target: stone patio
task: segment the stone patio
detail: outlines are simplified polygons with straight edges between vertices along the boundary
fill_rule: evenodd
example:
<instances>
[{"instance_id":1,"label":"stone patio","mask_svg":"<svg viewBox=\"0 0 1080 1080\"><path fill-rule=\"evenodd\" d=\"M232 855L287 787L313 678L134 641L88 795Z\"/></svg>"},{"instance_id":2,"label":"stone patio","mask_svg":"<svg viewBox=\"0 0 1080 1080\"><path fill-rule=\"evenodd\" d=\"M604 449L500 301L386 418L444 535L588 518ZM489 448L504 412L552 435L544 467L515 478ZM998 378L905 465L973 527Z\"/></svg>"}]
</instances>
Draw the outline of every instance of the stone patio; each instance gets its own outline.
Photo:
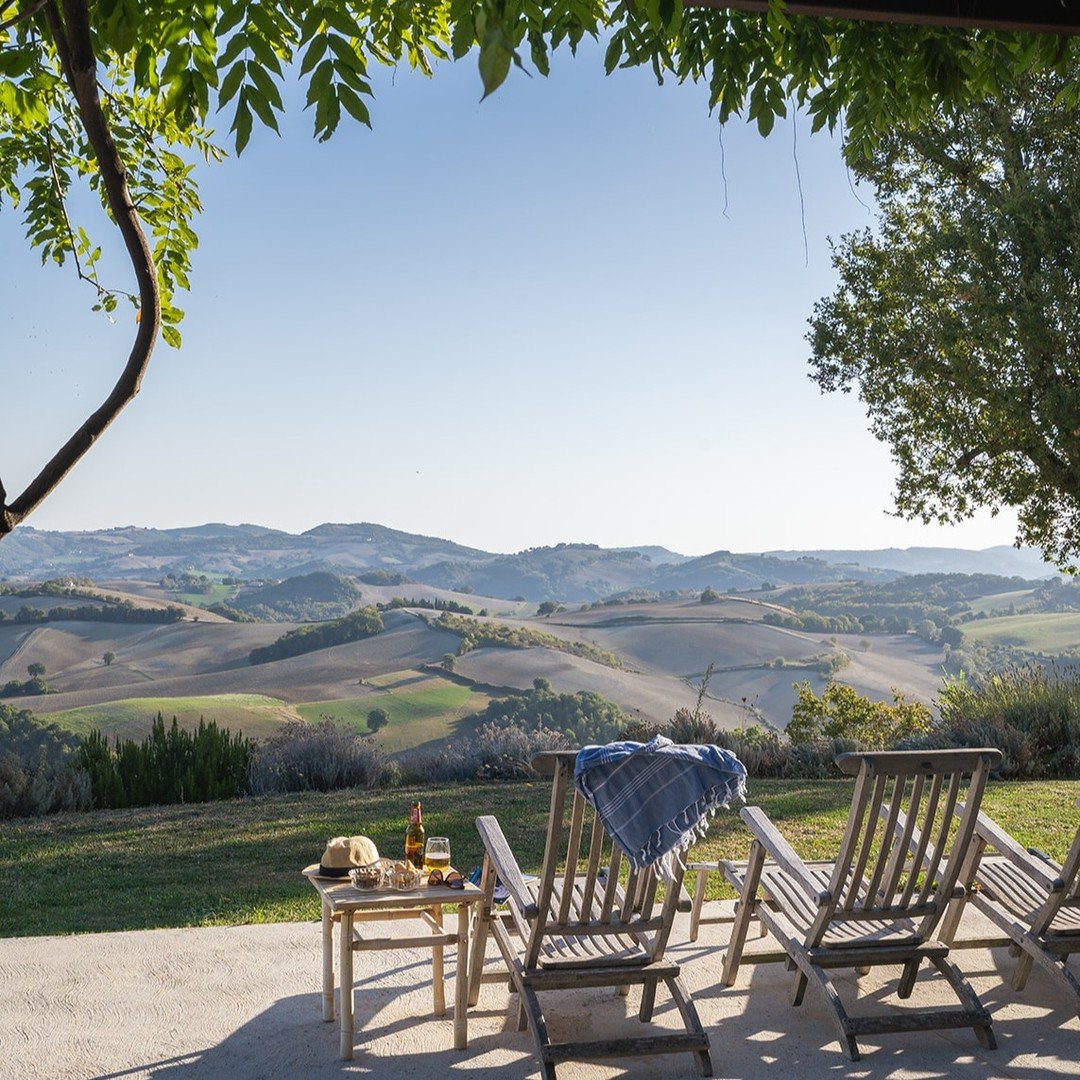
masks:
<instances>
[{"instance_id":1,"label":"stone patio","mask_svg":"<svg viewBox=\"0 0 1080 1080\"><path fill-rule=\"evenodd\" d=\"M318 923L174 930L0 940L0 1078L85 1077L178 1080L358 1077L379 1078L478 1076L516 1080L539 1075L531 1035L516 1030L516 1005L503 982L484 986L478 1007L470 1012L470 1045L467 1051L452 1051L452 1018L431 1016L430 962L423 952L357 954L356 1058L347 1064L338 1059L338 1026L320 1021L320 955ZM722 990L716 983L727 925L703 926L699 942L688 944L685 916L680 916L668 955L680 961L711 1041L717 1077L1012 1077L1028 1079L1075 1076L1080 1072L1080 1023L1075 1006L1036 970L1023 994L1014 994L1006 980L1014 962L1005 949L973 949L954 954L993 1015L998 1050L984 1051L969 1030L862 1039L863 1060L852 1065L841 1055L827 1011L811 992L798 1010L788 1004L791 977L779 963L742 967L736 987ZM627 1000L601 990L546 995L551 1032L622 1030L636 1026L636 990ZM691 1057L683 1056L560 1066L560 1078L696 1077ZM898 1008L888 986L889 969L878 969L858 981L860 999L885 999ZM940 976L922 973L910 1004L952 1001ZM675 1025L674 1009L661 992L656 1023ZM841 992L854 992L854 978L844 978ZM453 951L448 949L447 980L453 977Z\"/></svg>"}]
</instances>

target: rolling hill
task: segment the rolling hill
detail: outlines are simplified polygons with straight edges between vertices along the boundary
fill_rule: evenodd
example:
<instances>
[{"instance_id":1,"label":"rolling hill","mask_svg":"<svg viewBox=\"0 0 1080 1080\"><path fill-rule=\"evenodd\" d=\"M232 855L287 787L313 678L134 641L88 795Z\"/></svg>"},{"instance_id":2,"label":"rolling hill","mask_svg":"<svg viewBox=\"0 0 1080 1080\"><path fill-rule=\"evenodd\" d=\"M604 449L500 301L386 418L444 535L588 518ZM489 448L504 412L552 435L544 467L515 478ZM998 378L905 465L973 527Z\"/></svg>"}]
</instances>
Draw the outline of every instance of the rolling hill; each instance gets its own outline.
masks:
<instances>
[{"instance_id":1,"label":"rolling hill","mask_svg":"<svg viewBox=\"0 0 1080 1080\"><path fill-rule=\"evenodd\" d=\"M253 579L279 579L318 573L351 575L382 571L443 589L538 601L553 599L576 602L601 599L620 592L719 589L758 589L764 581L773 584L839 581L886 581L910 572L990 572L1005 576L1050 577L1055 573L1031 552L998 547L979 552L940 548L861 551L735 553L721 550L692 559L653 544L608 549L584 542L532 548L513 554L487 552L440 538L408 533L372 523L320 525L299 535L255 525L212 524L176 529L123 528L78 532L46 532L22 525L0 543L0 577L23 579L88 576L97 581L128 580L156 581L168 573L197 573Z\"/></svg>"}]
</instances>

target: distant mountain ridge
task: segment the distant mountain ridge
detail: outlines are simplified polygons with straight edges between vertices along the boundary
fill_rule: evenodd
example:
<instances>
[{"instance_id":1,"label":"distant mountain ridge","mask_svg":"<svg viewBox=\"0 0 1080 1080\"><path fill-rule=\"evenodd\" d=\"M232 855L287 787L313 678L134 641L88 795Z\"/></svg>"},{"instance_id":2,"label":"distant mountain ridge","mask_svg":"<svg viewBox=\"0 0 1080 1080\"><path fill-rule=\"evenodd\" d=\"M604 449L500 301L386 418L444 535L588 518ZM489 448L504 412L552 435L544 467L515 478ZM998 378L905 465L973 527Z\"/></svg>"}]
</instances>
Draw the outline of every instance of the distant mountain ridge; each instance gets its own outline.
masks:
<instances>
[{"instance_id":1,"label":"distant mountain ridge","mask_svg":"<svg viewBox=\"0 0 1080 1080\"><path fill-rule=\"evenodd\" d=\"M790 551L737 553L721 550L694 559L655 545L614 548L582 543L537 547L513 554L492 553L441 538L414 534L372 523L325 523L298 535L252 524L211 524L173 529L126 527L93 531L53 532L21 526L0 543L0 577L31 579L84 575L100 581L123 579L155 580L171 572L191 571L240 577L281 579L319 572L355 575L377 569L402 574L422 584L498 597L574 601L594 600L631 590L745 590L770 585L852 581L887 581L911 573L989 573L1004 577L1047 578L1056 573L1033 552L998 546L977 552L950 548Z\"/></svg>"},{"instance_id":2,"label":"distant mountain ridge","mask_svg":"<svg viewBox=\"0 0 1080 1080\"><path fill-rule=\"evenodd\" d=\"M1019 549L1008 545L998 545L987 549L973 550L938 547L922 547L857 550L828 549L801 551L770 551L762 554L786 560L809 557L840 565L852 563L911 574L932 573L983 573L1006 577L1048 578L1056 575L1056 570L1045 562L1038 551L1032 548Z\"/></svg>"}]
</instances>

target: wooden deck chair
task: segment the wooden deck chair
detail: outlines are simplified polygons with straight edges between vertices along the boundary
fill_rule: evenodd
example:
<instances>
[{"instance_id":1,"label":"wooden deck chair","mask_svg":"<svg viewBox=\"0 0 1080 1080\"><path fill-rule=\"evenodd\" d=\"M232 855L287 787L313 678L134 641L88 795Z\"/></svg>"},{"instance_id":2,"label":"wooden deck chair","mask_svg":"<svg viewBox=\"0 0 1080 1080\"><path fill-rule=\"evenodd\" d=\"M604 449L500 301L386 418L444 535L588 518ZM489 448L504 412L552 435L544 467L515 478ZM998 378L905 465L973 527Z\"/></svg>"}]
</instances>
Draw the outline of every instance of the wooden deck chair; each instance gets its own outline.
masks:
<instances>
[{"instance_id":1,"label":"wooden deck chair","mask_svg":"<svg viewBox=\"0 0 1080 1080\"><path fill-rule=\"evenodd\" d=\"M754 834L748 863L721 863L726 879L739 890L740 898L722 973L724 986L735 982L750 920L757 916L787 952L789 967L797 969L792 1002L801 1005L808 981L816 985L832 1008L842 1050L852 1061L859 1060L857 1038L861 1035L971 1026L984 1047L995 1047L990 1018L974 991L948 957L949 946L933 936L949 905L960 907L964 893L958 881L987 777L1002 755L995 749L960 751L891 751L844 754L835 759L841 771L856 778L850 814L836 860L827 862L803 862L759 807L744 807L740 815ZM901 999L911 996L919 965L926 960L942 973L960 1001L961 1008L906 1008L889 1015L850 1015L826 970L845 966L863 971L877 965L902 965L897 993ZM932 865L919 850L911 858L916 871L910 865L911 830L919 823L923 845L933 839ZM957 824L953 815L966 782L967 805Z\"/></svg>"},{"instance_id":2,"label":"wooden deck chair","mask_svg":"<svg viewBox=\"0 0 1080 1080\"><path fill-rule=\"evenodd\" d=\"M1035 962L1050 974L1056 982L1070 992L1080 1013L1080 981L1066 966L1069 955L1080 950L1080 827L1065 860L1061 866L1033 848L1026 850L989 817L981 813L977 817L969 854L964 867L962 881L970 886L974 878L975 888L968 891L968 900L1011 939L1020 956L1011 983L1016 991L1023 990ZM958 920L954 919L945 931L950 942Z\"/></svg>"},{"instance_id":3,"label":"wooden deck chair","mask_svg":"<svg viewBox=\"0 0 1080 1080\"><path fill-rule=\"evenodd\" d=\"M486 851L480 885L484 893L473 943L470 1004L477 1003L486 938L492 933L510 973L512 987L519 995L519 1030L529 1025L538 1048L544 1078L555 1078L557 1062L682 1052L694 1053L702 1076L712 1076L708 1037L701 1026L693 1001L681 980L679 964L663 957L680 897L683 869L679 865L661 903L657 903L658 879L652 869L630 873L623 888L618 880L623 853L610 841L600 821L573 786L575 752L550 752L537 755L531 763L539 774L553 776L550 816L541 873L534 882L526 882L496 818L480 816L476 823ZM539 993L586 987L613 987L625 996L631 985L642 985L639 1020L651 1021L658 983L668 987L686 1031L597 1041L552 1041L538 998ZM493 897L496 875L509 892L509 918L495 911ZM570 806L568 837L565 830L567 802Z\"/></svg>"}]
</instances>

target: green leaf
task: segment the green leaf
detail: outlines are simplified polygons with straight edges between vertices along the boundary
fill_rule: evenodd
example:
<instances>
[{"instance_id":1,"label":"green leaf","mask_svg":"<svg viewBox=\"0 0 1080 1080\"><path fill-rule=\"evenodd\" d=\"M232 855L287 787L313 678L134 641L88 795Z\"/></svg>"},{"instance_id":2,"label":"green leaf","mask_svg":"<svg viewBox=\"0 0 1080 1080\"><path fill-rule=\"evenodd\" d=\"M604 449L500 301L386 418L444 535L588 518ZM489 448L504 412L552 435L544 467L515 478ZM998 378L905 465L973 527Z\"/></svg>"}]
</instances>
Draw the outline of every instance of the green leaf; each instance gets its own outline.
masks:
<instances>
[{"instance_id":1,"label":"green leaf","mask_svg":"<svg viewBox=\"0 0 1080 1080\"><path fill-rule=\"evenodd\" d=\"M277 119L270 104L258 89L254 87L248 87L246 99L251 108L263 123L280 135Z\"/></svg>"},{"instance_id":2,"label":"green leaf","mask_svg":"<svg viewBox=\"0 0 1080 1080\"><path fill-rule=\"evenodd\" d=\"M182 346L182 336L175 326L164 324L161 328L161 336L166 343L173 348L178 349Z\"/></svg>"},{"instance_id":3,"label":"green leaf","mask_svg":"<svg viewBox=\"0 0 1080 1080\"><path fill-rule=\"evenodd\" d=\"M254 62L248 62L247 69L251 81L265 99L278 111L283 111L284 107L280 93L277 86L266 70Z\"/></svg>"},{"instance_id":4,"label":"green leaf","mask_svg":"<svg viewBox=\"0 0 1080 1080\"><path fill-rule=\"evenodd\" d=\"M617 66L622 57L624 46L622 33L615 33L612 38L605 53L604 64L605 72L610 75Z\"/></svg>"},{"instance_id":5,"label":"green leaf","mask_svg":"<svg viewBox=\"0 0 1080 1080\"><path fill-rule=\"evenodd\" d=\"M241 90L236 112L231 130L236 136L236 151L238 156L242 153L250 138L253 122L252 115L246 101L246 92Z\"/></svg>"},{"instance_id":6,"label":"green leaf","mask_svg":"<svg viewBox=\"0 0 1080 1080\"><path fill-rule=\"evenodd\" d=\"M228 72L222 82L219 94L219 107L226 105L235 95L242 84L245 71L245 65L243 61L237 61Z\"/></svg>"},{"instance_id":7,"label":"green leaf","mask_svg":"<svg viewBox=\"0 0 1080 1080\"><path fill-rule=\"evenodd\" d=\"M511 51L500 41L489 38L481 49L479 59L479 69L484 89L481 101L495 91L505 80L509 72L512 60Z\"/></svg>"},{"instance_id":8,"label":"green leaf","mask_svg":"<svg viewBox=\"0 0 1080 1080\"><path fill-rule=\"evenodd\" d=\"M344 83L340 83L337 88L341 103L345 108L356 120L370 128L371 124L369 111L366 105L356 93Z\"/></svg>"},{"instance_id":9,"label":"green leaf","mask_svg":"<svg viewBox=\"0 0 1080 1080\"><path fill-rule=\"evenodd\" d=\"M328 41L326 35L321 35L312 41L305 52L300 69L300 75L306 75L316 66L326 53Z\"/></svg>"}]
</instances>

